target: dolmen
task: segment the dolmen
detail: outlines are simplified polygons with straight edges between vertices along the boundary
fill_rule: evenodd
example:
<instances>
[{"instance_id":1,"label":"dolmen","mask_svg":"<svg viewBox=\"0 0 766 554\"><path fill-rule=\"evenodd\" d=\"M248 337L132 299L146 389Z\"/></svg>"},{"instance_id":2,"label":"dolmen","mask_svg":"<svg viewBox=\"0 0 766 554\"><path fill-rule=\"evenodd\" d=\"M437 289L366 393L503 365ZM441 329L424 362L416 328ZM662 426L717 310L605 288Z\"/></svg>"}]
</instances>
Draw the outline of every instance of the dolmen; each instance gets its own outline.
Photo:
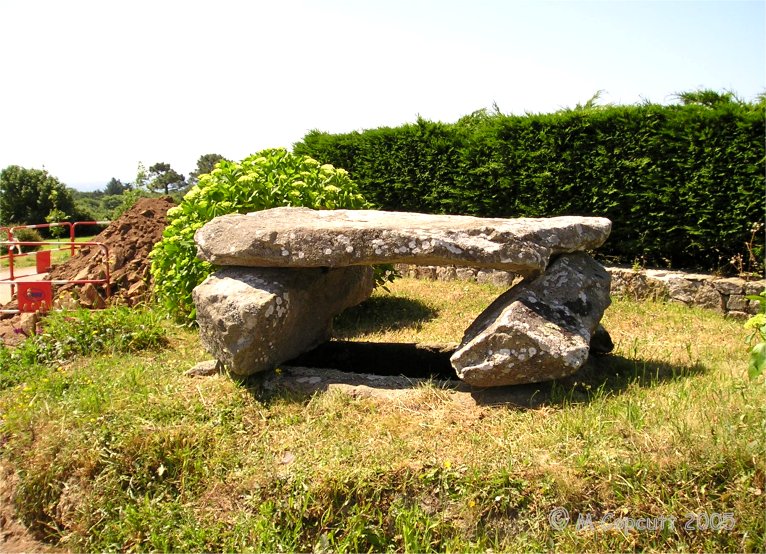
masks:
<instances>
[{"instance_id":1,"label":"dolmen","mask_svg":"<svg viewBox=\"0 0 766 554\"><path fill-rule=\"evenodd\" d=\"M372 265L388 263L465 266L511 271L525 278L496 299L466 330L463 339L450 360L459 378L479 388L545 381L565 377L577 371L587 360L592 339L610 302L610 275L587 253L603 244L611 231L611 222L606 218L576 216L508 219L363 210L313 210L305 208L282 207L246 214L233 214L215 218L195 233L199 257L219 268L192 292L204 347L235 376L243 377L270 370L330 339L332 319L342 311L367 299L374 288Z\"/></svg>"}]
</instances>

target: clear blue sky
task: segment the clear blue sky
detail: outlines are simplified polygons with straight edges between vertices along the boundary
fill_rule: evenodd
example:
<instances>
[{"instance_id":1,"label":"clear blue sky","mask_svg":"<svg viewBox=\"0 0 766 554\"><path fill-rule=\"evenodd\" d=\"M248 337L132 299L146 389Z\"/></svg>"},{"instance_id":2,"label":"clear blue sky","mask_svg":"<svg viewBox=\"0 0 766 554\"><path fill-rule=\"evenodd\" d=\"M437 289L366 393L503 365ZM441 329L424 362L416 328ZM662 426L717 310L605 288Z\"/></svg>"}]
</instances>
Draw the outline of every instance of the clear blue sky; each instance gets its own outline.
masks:
<instances>
[{"instance_id":1,"label":"clear blue sky","mask_svg":"<svg viewBox=\"0 0 766 554\"><path fill-rule=\"evenodd\" d=\"M290 146L312 128L332 132L397 125L423 118L451 122L470 112L497 104L504 113L549 112L583 103L601 89L603 103L674 102L674 93L705 88L731 91L750 101L766 90L766 4L763 0L655 1L388 0L164 1L1 0L0 5L0 168L13 164L46 169L71 187L86 189L101 187L113 176L131 182L139 160L148 166L162 160L187 175L201 154L218 153L235 160L266 147Z\"/></svg>"}]
</instances>

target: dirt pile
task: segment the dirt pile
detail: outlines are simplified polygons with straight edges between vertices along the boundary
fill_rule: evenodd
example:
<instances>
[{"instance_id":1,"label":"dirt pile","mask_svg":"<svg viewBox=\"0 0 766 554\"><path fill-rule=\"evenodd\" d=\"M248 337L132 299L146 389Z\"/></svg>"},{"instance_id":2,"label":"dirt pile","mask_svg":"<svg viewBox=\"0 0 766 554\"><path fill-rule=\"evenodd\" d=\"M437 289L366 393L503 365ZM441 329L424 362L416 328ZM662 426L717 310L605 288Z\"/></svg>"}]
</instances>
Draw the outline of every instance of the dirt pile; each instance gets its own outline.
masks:
<instances>
[{"instance_id":1,"label":"dirt pile","mask_svg":"<svg viewBox=\"0 0 766 554\"><path fill-rule=\"evenodd\" d=\"M167 223L166 212L175 205L169 197L140 199L133 207L112 223L101 233L90 241L104 244L108 251L108 260L101 246L83 246L74 257L50 270L49 279L56 280L104 279L108 262L110 276L110 289L112 298L120 299L129 305L134 305L147 299L150 265L149 254L154 246L161 238ZM99 308L104 306L105 289L103 285L80 285L68 284L57 287L55 302L62 306L70 306L74 302L85 307Z\"/></svg>"}]
</instances>

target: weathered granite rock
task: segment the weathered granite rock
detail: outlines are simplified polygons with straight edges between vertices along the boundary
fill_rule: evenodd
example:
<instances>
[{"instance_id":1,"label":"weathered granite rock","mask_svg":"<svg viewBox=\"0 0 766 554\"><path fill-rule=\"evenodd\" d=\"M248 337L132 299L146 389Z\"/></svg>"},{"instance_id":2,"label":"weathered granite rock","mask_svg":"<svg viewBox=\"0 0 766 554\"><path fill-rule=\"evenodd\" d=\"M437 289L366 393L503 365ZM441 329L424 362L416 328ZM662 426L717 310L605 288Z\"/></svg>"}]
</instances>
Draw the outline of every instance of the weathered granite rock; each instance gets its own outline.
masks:
<instances>
[{"instance_id":1,"label":"weathered granite rock","mask_svg":"<svg viewBox=\"0 0 766 554\"><path fill-rule=\"evenodd\" d=\"M699 306L703 308L711 309L723 313L724 311L724 301L721 295L715 287L709 282L703 282L697 290L692 301L692 305Z\"/></svg>"},{"instance_id":2,"label":"weathered granite rock","mask_svg":"<svg viewBox=\"0 0 766 554\"><path fill-rule=\"evenodd\" d=\"M494 219L457 216L361 210L313 210L305 208L280 207L244 215L234 214L215 218L195 234L199 257L220 266L283 267L336 267L404 262L422 265L456 265L508 270L529 276L538 274L544 270L552 256L562 253L588 250L600 246L610 234L611 223L608 219L592 217L560 217L537 219Z\"/></svg>"},{"instance_id":3,"label":"weathered granite rock","mask_svg":"<svg viewBox=\"0 0 766 554\"><path fill-rule=\"evenodd\" d=\"M756 281L746 282L744 287L746 295L757 295L763 293L766 288L766 281L762 280Z\"/></svg>"},{"instance_id":4,"label":"weathered granite rock","mask_svg":"<svg viewBox=\"0 0 766 554\"><path fill-rule=\"evenodd\" d=\"M745 312L748 308L748 303L750 302L744 295L740 294L733 294L728 298L726 307L728 311L736 311Z\"/></svg>"},{"instance_id":5,"label":"weathered granite rock","mask_svg":"<svg viewBox=\"0 0 766 554\"><path fill-rule=\"evenodd\" d=\"M713 285L720 293L728 295L738 295L744 293L744 284L740 278L724 278L713 281Z\"/></svg>"},{"instance_id":6,"label":"weathered granite rock","mask_svg":"<svg viewBox=\"0 0 766 554\"><path fill-rule=\"evenodd\" d=\"M579 369L587 359L590 341L605 310L610 304L610 276L602 266L585 253L560 255L540 277L523 281L502 295L486 309L466 331L460 346L450 360L460 378L472 385L485 387L537 382L565 377Z\"/></svg>"},{"instance_id":7,"label":"weathered granite rock","mask_svg":"<svg viewBox=\"0 0 766 554\"><path fill-rule=\"evenodd\" d=\"M358 266L334 269L223 268L209 277L193 291L202 342L205 348L233 374L243 376L271 369L328 339L330 334L332 318L345 309L361 302L370 296L373 288L372 268Z\"/></svg>"},{"instance_id":8,"label":"weathered granite rock","mask_svg":"<svg viewBox=\"0 0 766 554\"><path fill-rule=\"evenodd\" d=\"M667 288L670 301L682 303L688 305L692 304L698 288L700 283L679 277L672 277L667 280Z\"/></svg>"},{"instance_id":9,"label":"weathered granite rock","mask_svg":"<svg viewBox=\"0 0 766 554\"><path fill-rule=\"evenodd\" d=\"M190 377L208 377L219 373L224 370L223 364L219 361L214 359L212 360L207 360L197 363L183 374Z\"/></svg>"}]
</instances>

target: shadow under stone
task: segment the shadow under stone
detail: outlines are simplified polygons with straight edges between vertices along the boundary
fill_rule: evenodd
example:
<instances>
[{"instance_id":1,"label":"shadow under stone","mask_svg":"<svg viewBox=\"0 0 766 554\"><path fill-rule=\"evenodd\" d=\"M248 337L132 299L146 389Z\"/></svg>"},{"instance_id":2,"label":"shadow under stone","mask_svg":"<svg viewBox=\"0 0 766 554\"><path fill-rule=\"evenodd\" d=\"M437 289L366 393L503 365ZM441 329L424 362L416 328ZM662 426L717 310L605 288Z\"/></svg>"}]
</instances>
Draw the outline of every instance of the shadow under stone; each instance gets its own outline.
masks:
<instances>
[{"instance_id":1,"label":"shadow under stone","mask_svg":"<svg viewBox=\"0 0 766 554\"><path fill-rule=\"evenodd\" d=\"M360 385L367 391L379 391L383 396L414 391L427 382L438 383L439 387L470 397L476 406L503 406L521 409L587 403L606 394L620 394L631 386L652 387L665 382L690 378L706 372L707 368L701 364L669 364L660 360L630 359L617 355L591 356L585 366L571 376L554 381L489 388L473 387L459 380L449 361L455 345L430 345L411 343L382 343L339 341L330 341L284 364L284 375L267 377L276 384L294 388L294 393L307 394L339 385L349 390Z\"/></svg>"},{"instance_id":2,"label":"shadow under stone","mask_svg":"<svg viewBox=\"0 0 766 554\"><path fill-rule=\"evenodd\" d=\"M365 373L388 376L402 375L410 378L448 380L457 380L457 376L450 362L450 357L455 351L456 345L434 345L411 343L392 343L337 341L329 341L283 364L287 366L294 366L335 369L346 372Z\"/></svg>"}]
</instances>

